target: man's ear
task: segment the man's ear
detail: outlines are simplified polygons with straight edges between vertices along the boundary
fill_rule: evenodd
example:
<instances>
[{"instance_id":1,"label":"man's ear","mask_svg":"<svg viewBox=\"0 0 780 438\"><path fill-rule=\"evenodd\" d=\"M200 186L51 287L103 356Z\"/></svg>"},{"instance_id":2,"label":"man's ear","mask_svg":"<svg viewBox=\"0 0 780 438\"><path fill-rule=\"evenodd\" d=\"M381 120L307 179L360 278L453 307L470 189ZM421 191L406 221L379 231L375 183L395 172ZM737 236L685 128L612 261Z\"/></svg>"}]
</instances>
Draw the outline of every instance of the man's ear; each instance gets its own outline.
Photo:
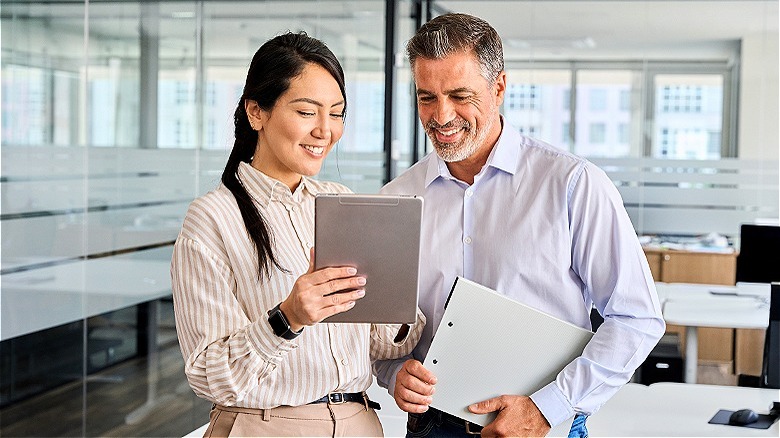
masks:
<instances>
[{"instance_id":1,"label":"man's ear","mask_svg":"<svg viewBox=\"0 0 780 438\"><path fill-rule=\"evenodd\" d=\"M259 106L255 100L246 99L244 104L248 119L251 126L253 130L258 131L262 129L265 119L266 113Z\"/></svg>"},{"instance_id":2,"label":"man's ear","mask_svg":"<svg viewBox=\"0 0 780 438\"><path fill-rule=\"evenodd\" d=\"M504 98L506 90L507 85L506 84L506 71L501 71L496 79L495 83L493 85L493 89L495 93L495 99L496 106L502 105Z\"/></svg>"}]
</instances>

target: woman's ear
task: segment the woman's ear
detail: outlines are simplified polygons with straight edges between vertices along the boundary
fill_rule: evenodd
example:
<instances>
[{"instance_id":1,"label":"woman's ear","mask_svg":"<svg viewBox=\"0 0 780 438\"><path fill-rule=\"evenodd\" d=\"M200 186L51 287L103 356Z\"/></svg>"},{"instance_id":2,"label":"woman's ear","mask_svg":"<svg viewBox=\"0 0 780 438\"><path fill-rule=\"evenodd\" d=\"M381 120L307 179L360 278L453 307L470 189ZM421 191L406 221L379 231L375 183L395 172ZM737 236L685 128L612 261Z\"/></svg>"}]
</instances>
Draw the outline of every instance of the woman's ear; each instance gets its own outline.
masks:
<instances>
[{"instance_id":1,"label":"woman's ear","mask_svg":"<svg viewBox=\"0 0 780 438\"><path fill-rule=\"evenodd\" d=\"M244 104L246 113L250 124L253 130L258 131L262 129L264 121L264 117L265 113L254 100L246 99Z\"/></svg>"}]
</instances>

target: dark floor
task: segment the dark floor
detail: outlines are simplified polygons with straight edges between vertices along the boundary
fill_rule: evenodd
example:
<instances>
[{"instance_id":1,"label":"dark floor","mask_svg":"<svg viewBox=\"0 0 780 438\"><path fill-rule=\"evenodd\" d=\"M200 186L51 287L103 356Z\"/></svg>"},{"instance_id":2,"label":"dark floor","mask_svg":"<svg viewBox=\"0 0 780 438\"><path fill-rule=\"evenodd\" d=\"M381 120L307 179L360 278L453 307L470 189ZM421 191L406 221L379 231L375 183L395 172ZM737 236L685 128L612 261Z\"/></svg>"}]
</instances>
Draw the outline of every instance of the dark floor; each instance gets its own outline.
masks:
<instances>
[{"instance_id":1,"label":"dark floor","mask_svg":"<svg viewBox=\"0 0 780 438\"><path fill-rule=\"evenodd\" d=\"M165 324L166 309L161 307L161 321L158 348L158 366L149 370L149 357L133 358L90 375L86 382L81 379L9 406L0 410L0 437L94 436L131 437L181 437L207 422L210 403L196 397L187 384L183 369L183 361L172 324Z\"/></svg>"}]
</instances>

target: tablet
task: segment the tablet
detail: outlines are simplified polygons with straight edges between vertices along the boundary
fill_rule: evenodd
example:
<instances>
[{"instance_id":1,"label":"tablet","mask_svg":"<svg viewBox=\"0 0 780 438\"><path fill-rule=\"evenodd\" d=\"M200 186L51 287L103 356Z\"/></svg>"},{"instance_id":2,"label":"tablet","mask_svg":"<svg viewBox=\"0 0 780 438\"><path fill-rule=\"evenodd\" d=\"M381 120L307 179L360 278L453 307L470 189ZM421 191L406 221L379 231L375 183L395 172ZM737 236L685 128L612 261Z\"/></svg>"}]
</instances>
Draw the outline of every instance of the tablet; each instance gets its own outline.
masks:
<instances>
[{"instance_id":1,"label":"tablet","mask_svg":"<svg viewBox=\"0 0 780 438\"><path fill-rule=\"evenodd\" d=\"M353 309L327 318L322 322L375 323L414 323L416 319L420 252L420 242L423 199L417 196L392 195L333 194L318 194L315 199L315 269L332 266L355 266L359 275L366 277L365 296L357 301Z\"/></svg>"}]
</instances>

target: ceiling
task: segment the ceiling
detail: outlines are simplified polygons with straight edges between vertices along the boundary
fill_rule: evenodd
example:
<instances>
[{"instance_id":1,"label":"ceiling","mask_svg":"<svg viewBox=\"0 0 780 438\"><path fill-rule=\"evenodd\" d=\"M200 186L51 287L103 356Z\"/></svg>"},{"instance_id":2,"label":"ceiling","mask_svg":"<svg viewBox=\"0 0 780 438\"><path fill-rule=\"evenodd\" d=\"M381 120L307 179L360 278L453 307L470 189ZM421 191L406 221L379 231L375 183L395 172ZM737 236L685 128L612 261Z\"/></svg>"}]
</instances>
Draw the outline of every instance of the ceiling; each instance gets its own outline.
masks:
<instances>
[{"instance_id":1,"label":"ceiling","mask_svg":"<svg viewBox=\"0 0 780 438\"><path fill-rule=\"evenodd\" d=\"M509 60L635 60L662 59L729 60L738 52L741 38L758 35L778 39L778 0L706 1L702 0L660 1L628 0L571 0L481 1L439 0L432 3L435 14L449 11L470 13L484 18L496 28L504 41L505 56ZM287 30L304 30L324 40L341 56L345 53L359 53L358 58L382 60L384 47L384 0L314 0L280 1L203 1L204 49L208 57L246 61L247 53L251 53L267 38ZM195 52L196 1L138 2L125 1L109 2L92 0L88 9L80 2L61 3L26 1L6 4L0 12L3 18L3 47L26 45L34 52L40 45L50 52L67 53L74 50L67 45L82 40L85 13L89 16L91 42L107 41L103 49L112 51L111 56L122 56L122 42L126 43L126 55L132 57L138 49L139 17L148 13L150 7L160 12L161 56L189 58ZM57 36L42 44L36 41L16 40L32 21L57 30L48 34ZM410 1L401 1L398 13L401 45L414 31ZM96 43L90 54L102 56Z\"/></svg>"},{"instance_id":2,"label":"ceiling","mask_svg":"<svg viewBox=\"0 0 780 438\"><path fill-rule=\"evenodd\" d=\"M778 29L778 1L701 1L641 1L637 0L575 1L444 1L435 2L444 11L463 12L479 16L492 24L503 38L506 58L583 59L643 59L663 58L700 59L705 58L728 59L742 37L772 32L776 40Z\"/></svg>"}]
</instances>

